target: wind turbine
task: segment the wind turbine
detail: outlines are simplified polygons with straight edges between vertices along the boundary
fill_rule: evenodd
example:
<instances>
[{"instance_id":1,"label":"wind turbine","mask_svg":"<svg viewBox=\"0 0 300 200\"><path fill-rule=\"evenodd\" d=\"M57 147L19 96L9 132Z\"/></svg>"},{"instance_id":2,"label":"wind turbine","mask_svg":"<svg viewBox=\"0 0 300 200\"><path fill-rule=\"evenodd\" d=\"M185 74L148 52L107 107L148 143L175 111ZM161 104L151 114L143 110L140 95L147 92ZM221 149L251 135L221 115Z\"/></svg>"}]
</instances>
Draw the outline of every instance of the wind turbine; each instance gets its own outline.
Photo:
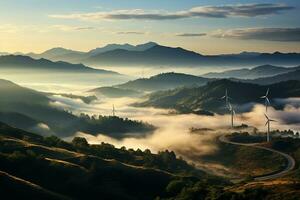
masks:
<instances>
[{"instance_id":1,"label":"wind turbine","mask_svg":"<svg viewBox=\"0 0 300 200\"><path fill-rule=\"evenodd\" d=\"M232 129L234 126L234 119L235 111L229 101L229 110L231 113L231 123Z\"/></svg>"},{"instance_id":2,"label":"wind turbine","mask_svg":"<svg viewBox=\"0 0 300 200\"><path fill-rule=\"evenodd\" d=\"M270 131L270 122L276 122L276 120L270 119L265 113L265 116L267 120L265 124L265 127L267 125L268 126L267 129L267 142L271 141L270 140L270 135L269 137Z\"/></svg>"},{"instance_id":3,"label":"wind turbine","mask_svg":"<svg viewBox=\"0 0 300 200\"><path fill-rule=\"evenodd\" d=\"M266 112L267 114L268 105L270 105L270 102L268 96L269 92L269 88L268 87L266 94L265 95L260 97L260 98L265 99L265 102Z\"/></svg>"},{"instance_id":4,"label":"wind turbine","mask_svg":"<svg viewBox=\"0 0 300 200\"><path fill-rule=\"evenodd\" d=\"M112 112L113 116L115 116L115 107L113 103L113 107Z\"/></svg>"},{"instance_id":5,"label":"wind turbine","mask_svg":"<svg viewBox=\"0 0 300 200\"><path fill-rule=\"evenodd\" d=\"M226 94L222 97L221 98L221 99L225 99L226 105L229 109L228 105L229 107L229 99L232 99L228 96L228 92L226 88L225 93Z\"/></svg>"}]
</instances>

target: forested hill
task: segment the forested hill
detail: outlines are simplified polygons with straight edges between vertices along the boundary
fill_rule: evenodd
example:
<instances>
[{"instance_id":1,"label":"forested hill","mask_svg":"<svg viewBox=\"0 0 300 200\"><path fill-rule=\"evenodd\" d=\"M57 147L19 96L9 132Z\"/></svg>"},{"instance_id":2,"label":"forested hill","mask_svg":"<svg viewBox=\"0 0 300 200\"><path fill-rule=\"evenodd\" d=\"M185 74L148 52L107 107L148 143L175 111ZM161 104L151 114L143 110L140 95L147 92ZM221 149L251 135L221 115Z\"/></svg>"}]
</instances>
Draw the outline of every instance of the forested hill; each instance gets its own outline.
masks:
<instances>
[{"instance_id":1,"label":"forested hill","mask_svg":"<svg viewBox=\"0 0 300 200\"><path fill-rule=\"evenodd\" d=\"M182 88L166 91L160 91L149 95L148 99L141 103L135 105L138 106L151 106L163 108L174 108L182 112L193 112L200 109L206 111L220 113L227 112L227 109L225 105L225 101L220 98L225 95L225 91L227 90L232 103L239 105L254 102L264 103L260 97L264 95L269 87L270 90L269 99L277 98L300 97L300 81L288 81L264 86L250 83L246 83L224 79L210 82L204 86L191 88Z\"/></svg>"}]
</instances>

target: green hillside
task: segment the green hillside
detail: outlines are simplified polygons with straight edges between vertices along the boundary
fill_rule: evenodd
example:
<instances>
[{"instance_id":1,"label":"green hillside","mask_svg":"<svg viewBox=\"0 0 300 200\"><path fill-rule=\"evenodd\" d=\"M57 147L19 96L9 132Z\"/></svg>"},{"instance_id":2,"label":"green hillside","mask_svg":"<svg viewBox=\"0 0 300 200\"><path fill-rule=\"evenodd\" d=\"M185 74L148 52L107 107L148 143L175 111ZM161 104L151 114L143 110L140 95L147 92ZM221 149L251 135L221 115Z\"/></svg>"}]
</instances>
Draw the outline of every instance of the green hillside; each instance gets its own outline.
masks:
<instances>
[{"instance_id":1,"label":"green hillside","mask_svg":"<svg viewBox=\"0 0 300 200\"><path fill-rule=\"evenodd\" d=\"M92 134L96 134L101 133L109 135L116 138L125 138L127 133L141 133L137 136L143 136L156 128L151 125L141 122L128 119L124 119L116 116L104 116L100 115L96 117L92 117L82 114L78 116L60 108L53 106L53 101L46 96L45 94L19 86L9 81L4 80L0 80L0 119L13 126L30 131L41 123L45 124L50 128L49 133L54 133L60 136L68 136L73 135L76 131L81 131ZM44 130L38 133L45 134ZM76 98L74 96L70 96L70 98Z\"/></svg>"},{"instance_id":2,"label":"green hillside","mask_svg":"<svg viewBox=\"0 0 300 200\"><path fill-rule=\"evenodd\" d=\"M146 101L135 105L138 106L151 106L165 108L174 108L179 111L188 112L193 112L196 110L204 110L212 112L221 113L227 112L227 109L225 105L225 101L220 98L224 95L227 88L228 94L232 99L231 100L232 104L239 105L254 102L264 103L260 97L264 95L269 87L270 91L269 99L277 98L300 97L300 81L292 81L282 82L270 85L263 86L254 84L227 80L225 79L220 80L210 82L204 86L191 88L182 88L166 91L161 91L150 94ZM236 107L236 112L240 111L238 106Z\"/></svg>"},{"instance_id":3,"label":"green hillside","mask_svg":"<svg viewBox=\"0 0 300 200\"><path fill-rule=\"evenodd\" d=\"M250 69L246 68L230 70L225 71L221 72L212 72L205 74L201 75L204 77L209 78L229 78L248 79L252 79L268 77L275 76L277 75L295 71L299 69L299 65L298 67L284 67L269 65L262 65Z\"/></svg>"},{"instance_id":4,"label":"green hillside","mask_svg":"<svg viewBox=\"0 0 300 200\"><path fill-rule=\"evenodd\" d=\"M147 199L175 200L179 199L190 200L227 200L236 199L240 200L265 199L291 200L297 197L299 184L296 182L278 185L276 191L274 184L264 187L255 187L254 183L241 183L233 185L224 179L210 175L188 164L184 160L180 159L171 151L164 151L154 154L149 150L144 151L122 148L118 149L112 145L104 143L97 145L91 145L83 138L75 137L71 143L66 142L54 136L44 137L17 129L0 122L0 195L14 199L44 199L48 200L77 199L110 199L115 200L124 199L128 200ZM225 163L236 162L232 159L238 159L237 166L243 166L242 162L247 162L247 167L257 167L252 157L263 154L258 152L253 155L252 151L221 147L220 151L226 151L217 157L223 156L222 161L226 161L225 157L230 158ZM278 196L277 190L288 192L289 196ZM267 166L265 157L260 157L264 160L260 166ZM266 155L268 160L274 161L272 156ZM205 158L212 161L213 156Z\"/></svg>"},{"instance_id":5,"label":"green hillside","mask_svg":"<svg viewBox=\"0 0 300 200\"><path fill-rule=\"evenodd\" d=\"M127 150L125 148L117 149L110 144L92 145L87 144L86 140L82 138L74 138L72 143L65 142L56 137L52 136L46 138L17 129L8 126L0 122L0 174L1 180L0 184L1 195L7 194L17 197L23 193L24 197L33 198L42 197L46 199L95 199L96 197L106 199L153 199L157 196L167 196L166 188L171 181L180 178L185 182L189 181L193 182L202 180L203 182L210 181L214 182L216 178L196 169L188 164L184 161L176 158L174 152L165 151L158 154L152 154L149 150L143 151L139 150L135 151L131 149ZM20 194L13 194L11 188L20 188ZM226 184L221 178L219 184ZM2 188L7 188L11 186L7 191Z\"/></svg>"},{"instance_id":6,"label":"green hillside","mask_svg":"<svg viewBox=\"0 0 300 200\"><path fill-rule=\"evenodd\" d=\"M128 82L120 85L115 86L123 89L128 89L140 91L151 91L164 90L173 89L179 87L184 87L199 86L203 85L207 83L209 79L196 76L187 74L170 72L171 73L164 73L153 76L149 78L144 78L131 81Z\"/></svg>"}]
</instances>

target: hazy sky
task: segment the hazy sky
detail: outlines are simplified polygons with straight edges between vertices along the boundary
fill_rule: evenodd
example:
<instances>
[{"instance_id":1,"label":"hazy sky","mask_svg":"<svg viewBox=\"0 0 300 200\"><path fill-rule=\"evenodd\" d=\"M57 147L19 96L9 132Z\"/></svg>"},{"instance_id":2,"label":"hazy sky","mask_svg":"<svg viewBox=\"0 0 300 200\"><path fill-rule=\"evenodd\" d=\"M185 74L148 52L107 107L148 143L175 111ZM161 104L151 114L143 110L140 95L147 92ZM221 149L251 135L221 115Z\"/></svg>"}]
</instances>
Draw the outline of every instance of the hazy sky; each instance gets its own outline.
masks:
<instances>
[{"instance_id":1,"label":"hazy sky","mask_svg":"<svg viewBox=\"0 0 300 200\"><path fill-rule=\"evenodd\" d=\"M241 1L227 0L123 0L0 0L0 52L14 52L18 51L27 52L40 52L53 47L62 47L85 51L110 43L128 43L135 44L153 41L170 46L179 46L205 54L231 53L245 51L255 51L272 52L276 51L293 52L300 52L300 1L295 0L277 1L273 0L259 1L245 0Z\"/></svg>"}]
</instances>

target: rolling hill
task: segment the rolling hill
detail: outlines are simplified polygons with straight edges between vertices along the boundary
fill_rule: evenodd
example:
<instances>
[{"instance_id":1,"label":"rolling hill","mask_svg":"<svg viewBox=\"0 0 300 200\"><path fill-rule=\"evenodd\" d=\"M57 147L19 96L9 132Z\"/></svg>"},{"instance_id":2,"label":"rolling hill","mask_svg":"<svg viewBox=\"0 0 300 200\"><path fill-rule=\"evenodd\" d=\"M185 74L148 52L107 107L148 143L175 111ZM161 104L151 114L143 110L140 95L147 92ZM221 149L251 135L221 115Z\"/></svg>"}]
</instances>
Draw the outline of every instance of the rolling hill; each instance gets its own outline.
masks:
<instances>
[{"instance_id":1,"label":"rolling hill","mask_svg":"<svg viewBox=\"0 0 300 200\"><path fill-rule=\"evenodd\" d=\"M60 136L69 136L74 134L75 132L80 131L92 134L96 134L101 133L110 135L111 137L120 138L126 137L128 133L141 133L137 135L138 138L156 129L152 125L133 120L120 118L116 116L97 116L97 118L83 114L79 115L75 115L70 112L59 107L55 106L55 102L48 98L45 94L29 89L25 88L6 80L0 80L0 116L6 123L21 128L26 128L26 130L32 130L36 127L39 127L42 123L44 128L40 133L45 135L45 131L49 133L55 133Z\"/></svg>"},{"instance_id":2,"label":"rolling hill","mask_svg":"<svg viewBox=\"0 0 300 200\"><path fill-rule=\"evenodd\" d=\"M270 89L270 99L277 98L300 97L300 81L288 81L264 86L255 84L232 81L224 79L207 83L205 86L190 88L180 88L168 91L161 91L150 94L148 100L134 105L139 106L149 106L165 108L174 108L181 112L193 112L197 110L203 110L218 113L222 113L227 112L227 108L224 106L224 102L220 98L225 95L225 91L227 88L233 104L240 104L238 105L254 102L263 102L259 97L265 94L268 88ZM241 112L238 107L235 111Z\"/></svg>"},{"instance_id":3,"label":"rolling hill","mask_svg":"<svg viewBox=\"0 0 300 200\"><path fill-rule=\"evenodd\" d=\"M299 195L299 184L295 178L285 177L287 184L275 179L273 184L267 181L258 183L245 181L238 184L233 184L222 178L210 175L190 165L186 161L177 158L175 153L167 150L154 154L149 150L144 151L122 148L118 149L112 145L104 143L90 146L84 138L75 137L70 144L54 136L44 137L8 126L0 121L0 195L14 199L37 199L54 200L83 199L97 199L101 198L114 200L161 199L204 199L212 198L216 200L233 199L268 199L289 200L296 199ZM269 165L276 160L276 166L272 166L273 170L283 162L275 156L262 151L255 151L246 147L240 148L220 144L220 150L213 155L203 158L209 162L220 161L232 166L234 161L239 163L232 169L242 169L246 172L253 167L261 172L268 169ZM299 150L299 142L294 140L292 147L288 151L296 154ZM278 141L273 145L277 148L290 141ZM281 193L288 193L288 196L278 195L278 189ZM247 163L247 169L242 168ZM266 162L260 161L267 158ZM249 171L253 174L257 172ZM276 182L281 183L276 186Z\"/></svg>"},{"instance_id":4,"label":"rolling hill","mask_svg":"<svg viewBox=\"0 0 300 200\"><path fill-rule=\"evenodd\" d=\"M286 73L281 74L270 77L259 78L251 80L246 80L246 82L251 82L263 85L273 84L274 83L278 83L284 81L292 80L296 80L300 81L300 69L296 69L298 70L288 72Z\"/></svg>"},{"instance_id":5,"label":"rolling hill","mask_svg":"<svg viewBox=\"0 0 300 200\"><path fill-rule=\"evenodd\" d=\"M93 89L88 92L109 97L137 97L143 95L148 92L151 92L161 90L165 90L174 89L178 87L191 87L200 86L205 84L212 79L204 78L192 75L180 73L168 72L170 73L164 73L153 76L149 78L142 78L126 82L126 83L109 87L101 87Z\"/></svg>"},{"instance_id":6,"label":"rolling hill","mask_svg":"<svg viewBox=\"0 0 300 200\"><path fill-rule=\"evenodd\" d=\"M290 72L295 71L300 68L300 67L288 67L290 68L268 65L264 65L256 67L250 69L246 68L233 70L229 70L221 72L213 72L201 75L202 76L208 78L229 78L248 79L254 79L268 77Z\"/></svg>"},{"instance_id":7,"label":"rolling hill","mask_svg":"<svg viewBox=\"0 0 300 200\"><path fill-rule=\"evenodd\" d=\"M200 77L192 75L187 74L170 72L171 73L165 73L156 75L149 78L146 78L134 80L120 85L115 86L123 89L128 89L140 91L151 91L164 90L173 89L179 87L185 87L198 86L206 84L210 79Z\"/></svg>"},{"instance_id":8,"label":"rolling hill","mask_svg":"<svg viewBox=\"0 0 300 200\"><path fill-rule=\"evenodd\" d=\"M8 126L0 122L0 178L1 176L0 189L1 195L8 195L12 199L26 198L31 199L35 199L39 197L43 199L95 199L100 197L106 199L153 199L157 196L166 196L166 188L170 182L179 178L185 181L197 181L201 178L212 180L217 179L212 176L208 175L202 171L195 168L184 161L176 158L174 152L165 151L158 154L153 154L149 151L134 150L118 149L109 144L93 145L89 145L84 138L74 138L72 143L68 143L56 137L52 136L46 138ZM194 174L194 177L187 177L187 173ZM12 191L17 188L18 192ZM219 179L223 185L222 179Z\"/></svg>"}]
</instances>

